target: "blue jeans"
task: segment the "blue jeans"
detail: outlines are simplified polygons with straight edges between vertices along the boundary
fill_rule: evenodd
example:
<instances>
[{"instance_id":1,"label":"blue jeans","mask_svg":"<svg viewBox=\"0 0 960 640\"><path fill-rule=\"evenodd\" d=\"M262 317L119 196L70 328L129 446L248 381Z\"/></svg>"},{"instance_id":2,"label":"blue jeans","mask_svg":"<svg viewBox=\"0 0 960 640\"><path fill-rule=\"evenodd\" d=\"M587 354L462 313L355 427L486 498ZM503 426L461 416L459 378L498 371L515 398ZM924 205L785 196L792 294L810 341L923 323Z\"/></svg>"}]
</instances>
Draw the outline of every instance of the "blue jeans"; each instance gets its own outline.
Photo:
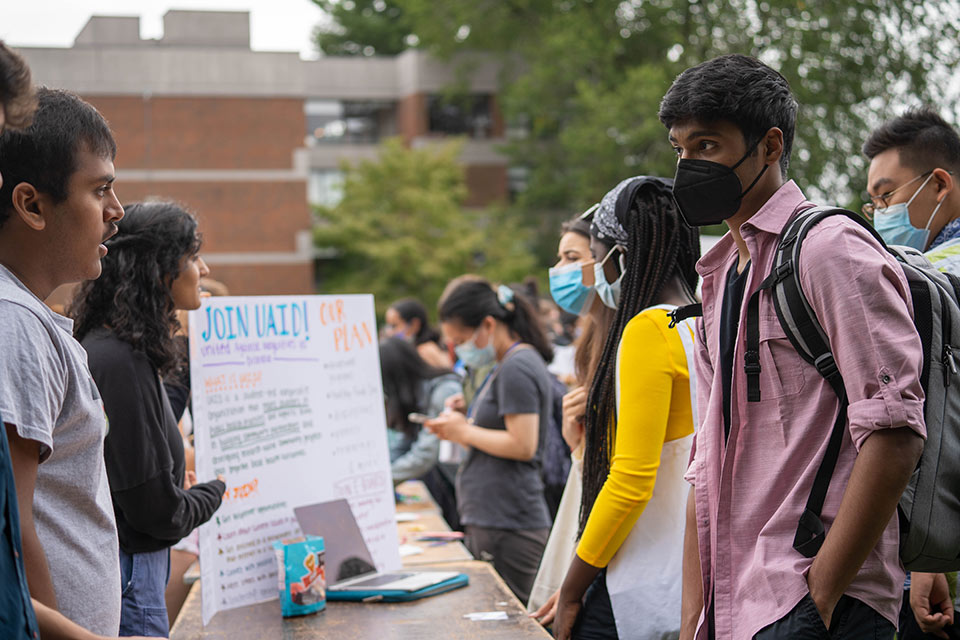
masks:
<instances>
[{"instance_id":1,"label":"blue jeans","mask_svg":"<svg viewBox=\"0 0 960 640\"><path fill-rule=\"evenodd\" d=\"M153 552L128 554L121 549L119 553L120 560L122 592L120 636L134 636L167 637L169 633L168 617L165 602L165 591L170 572L170 553L169 548Z\"/></svg>"}]
</instances>

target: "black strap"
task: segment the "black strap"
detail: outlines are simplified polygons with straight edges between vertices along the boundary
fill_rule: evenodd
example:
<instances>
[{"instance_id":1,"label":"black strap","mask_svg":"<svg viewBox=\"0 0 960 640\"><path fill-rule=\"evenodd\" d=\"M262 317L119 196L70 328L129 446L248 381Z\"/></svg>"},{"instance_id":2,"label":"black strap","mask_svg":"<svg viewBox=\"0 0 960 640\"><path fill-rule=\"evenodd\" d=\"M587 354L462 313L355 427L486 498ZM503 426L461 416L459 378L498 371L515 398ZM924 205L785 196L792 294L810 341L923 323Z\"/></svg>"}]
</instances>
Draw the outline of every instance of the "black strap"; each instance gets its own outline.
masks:
<instances>
[{"instance_id":1,"label":"black strap","mask_svg":"<svg viewBox=\"0 0 960 640\"><path fill-rule=\"evenodd\" d=\"M703 314L702 303L695 303L676 308L668 313L671 319L668 328L674 328L681 322L692 317L702 317Z\"/></svg>"},{"instance_id":2,"label":"black strap","mask_svg":"<svg viewBox=\"0 0 960 640\"><path fill-rule=\"evenodd\" d=\"M816 556L825 538L825 528L820 517L825 499L839 455L846 425L848 402L845 392L840 394L840 405L827 448L816 475L804 511L801 515L793 544L794 549L809 559Z\"/></svg>"},{"instance_id":3,"label":"black strap","mask_svg":"<svg viewBox=\"0 0 960 640\"><path fill-rule=\"evenodd\" d=\"M744 358L744 370L747 382L747 402L753 402L761 401L760 378L761 369L759 357L759 294L764 288L762 284L749 298L747 310L746 343Z\"/></svg>"},{"instance_id":4,"label":"black strap","mask_svg":"<svg viewBox=\"0 0 960 640\"><path fill-rule=\"evenodd\" d=\"M760 378L761 369L759 354L759 303L761 291L770 290L782 280L790 272L776 269L764 279L748 300L746 332L746 344L744 358L744 367L747 383L747 402L757 402L761 401Z\"/></svg>"},{"instance_id":5,"label":"black strap","mask_svg":"<svg viewBox=\"0 0 960 640\"><path fill-rule=\"evenodd\" d=\"M852 212L830 207L815 207L793 216L781 233L772 271L752 295L748 303L746 336L747 340L744 367L747 378L748 402L760 402L759 323L759 293L764 290L770 290L778 318L787 337L802 358L814 365L838 396L839 406L826 451L817 472L804 511L799 520L793 547L805 557L814 557L821 547L825 536L825 528L820 516L842 445L846 425L848 402L843 380L821 326L802 291L797 265L800 253L800 246L809 229L826 217L839 214L858 222L883 244L875 230L861 218Z\"/></svg>"}]
</instances>

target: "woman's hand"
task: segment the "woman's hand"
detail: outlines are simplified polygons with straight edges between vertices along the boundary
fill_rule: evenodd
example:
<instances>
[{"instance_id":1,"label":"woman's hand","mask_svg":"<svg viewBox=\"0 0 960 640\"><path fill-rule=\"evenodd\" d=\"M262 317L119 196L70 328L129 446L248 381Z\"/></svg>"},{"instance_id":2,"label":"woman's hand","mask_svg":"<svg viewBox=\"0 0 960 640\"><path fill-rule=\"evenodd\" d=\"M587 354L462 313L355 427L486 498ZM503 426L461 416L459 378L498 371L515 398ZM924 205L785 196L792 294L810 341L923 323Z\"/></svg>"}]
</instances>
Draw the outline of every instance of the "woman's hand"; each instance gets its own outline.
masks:
<instances>
[{"instance_id":1,"label":"woman's hand","mask_svg":"<svg viewBox=\"0 0 960 640\"><path fill-rule=\"evenodd\" d=\"M462 393L456 393L447 398L444 403L445 407L450 410L462 413L466 413L466 404Z\"/></svg>"},{"instance_id":2,"label":"woman's hand","mask_svg":"<svg viewBox=\"0 0 960 640\"><path fill-rule=\"evenodd\" d=\"M424 426L432 433L441 439L450 441L465 446L469 446L465 439L469 431L471 426L464 414L454 411L445 411L435 418L424 423Z\"/></svg>"},{"instance_id":3,"label":"woman's hand","mask_svg":"<svg viewBox=\"0 0 960 640\"><path fill-rule=\"evenodd\" d=\"M558 602L560 594L560 588L550 596L550 597L539 609L529 614L529 617L536 619L543 627L549 627L554 620L556 615Z\"/></svg>"},{"instance_id":4,"label":"woman's hand","mask_svg":"<svg viewBox=\"0 0 960 640\"><path fill-rule=\"evenodd\" d=\"M562 435L571 451L577 450L583 440L584 428L583 420L586 410L587 396L588 392L585 387L581 386L573 389L562 397Z\"/></svg>"},{"instance_id":5,"label":"woman's hand","mask_svg":"<svg viewBox=\"0 0 960 640\"><path fill-rule=\"evenodd\" d=\"M194 471L187 470L185 473L183 486L184 490L190 490L197 482L197 477Z\"/></svg>"},{"instance_id":6,"label":"woman's hand","mask_svg":"<svg viewBox=\"0 0 960 640\"><path fill-rule=\"evenodd\" d=\"M582 600L589 587L601 570L600 568L589 564L578 556L574 555L560 590L556 615L553 627L553 633L558 640L569 640L572 636L572 630L582 607Z\"/></svg>"},{"instance_id":7,"label":"woman's hand","mask_svg":"<svg viewBox=\"0 0 960 640\"><path fill-rule=\"evenodd\" d=\"M565 598L561 590L558 595L558 600L553 628L554 637L558 640L570 640L573 628L582 606L580 599L573 599Z\"/></svg>"}]
</instances>

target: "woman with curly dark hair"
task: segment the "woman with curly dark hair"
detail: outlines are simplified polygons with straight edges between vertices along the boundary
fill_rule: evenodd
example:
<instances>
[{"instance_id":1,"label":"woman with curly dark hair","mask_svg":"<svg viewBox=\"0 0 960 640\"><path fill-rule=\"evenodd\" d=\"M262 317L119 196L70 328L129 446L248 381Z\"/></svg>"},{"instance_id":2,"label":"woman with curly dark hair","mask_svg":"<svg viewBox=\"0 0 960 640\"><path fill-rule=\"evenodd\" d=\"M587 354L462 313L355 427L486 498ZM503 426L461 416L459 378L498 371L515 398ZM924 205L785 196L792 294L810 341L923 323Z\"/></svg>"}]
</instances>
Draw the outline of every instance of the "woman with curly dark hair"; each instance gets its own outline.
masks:
<instances>
[{"instance_id":1,"label":"woman with curly dark hair","mask_svg":"<svg viewBox=\"0 0 960 640\"><path fill-rule=\"evenodd\" d=\"M200 306L199 278L210 273L198 252L201 242L195 218L176 204L158 202L129 205L116 236L106 242L107 251L100 278L82 284L69 311L75 322L75 335L88 353L90 370L102 396L109 424L104 453L119 535L122 588L121 635L168 636L168 624L164 595L169 568L169 548L213 515L220 505L225 486L222 478L199 485L192 473L186 473L181 434L161 381L182 366L184 353L174 334L179 325L175 311L195 309Z\"/></svg>"}]
</instances>

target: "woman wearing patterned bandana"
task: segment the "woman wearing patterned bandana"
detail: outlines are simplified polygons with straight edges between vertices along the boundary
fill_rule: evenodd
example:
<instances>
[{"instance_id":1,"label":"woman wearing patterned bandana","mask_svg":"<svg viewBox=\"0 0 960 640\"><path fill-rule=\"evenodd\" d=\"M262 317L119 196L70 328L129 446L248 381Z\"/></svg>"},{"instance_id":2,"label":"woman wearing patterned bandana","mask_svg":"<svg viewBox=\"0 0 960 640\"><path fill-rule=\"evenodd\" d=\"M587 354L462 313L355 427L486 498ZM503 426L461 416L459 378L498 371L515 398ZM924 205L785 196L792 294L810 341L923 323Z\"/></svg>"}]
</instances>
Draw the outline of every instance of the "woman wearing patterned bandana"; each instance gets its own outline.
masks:
<instances>
[{"instance_id":1,"label":"woman wearing patterned bandana","mask_svg":"<svg viewBox=\"0 0 960 640\"><path fill-rule=\"evenodd\" d=\"M699 256L699 234L680 218L670 192L671 180L642 176L623 181L604 197L591 226L594 256L600 261L594 274L601 289L605 283L609 294L600 298L618 310L588 396L579 545L561 588L554 631L558 638L608 638L655 639L676 637L680 628L681 564L687 486L683 479L694 430L689 359L692 354L693 332L690 320L671 327L669 311L694 301L698 277L694 267Z\"/></svg>"}]
</instances>

